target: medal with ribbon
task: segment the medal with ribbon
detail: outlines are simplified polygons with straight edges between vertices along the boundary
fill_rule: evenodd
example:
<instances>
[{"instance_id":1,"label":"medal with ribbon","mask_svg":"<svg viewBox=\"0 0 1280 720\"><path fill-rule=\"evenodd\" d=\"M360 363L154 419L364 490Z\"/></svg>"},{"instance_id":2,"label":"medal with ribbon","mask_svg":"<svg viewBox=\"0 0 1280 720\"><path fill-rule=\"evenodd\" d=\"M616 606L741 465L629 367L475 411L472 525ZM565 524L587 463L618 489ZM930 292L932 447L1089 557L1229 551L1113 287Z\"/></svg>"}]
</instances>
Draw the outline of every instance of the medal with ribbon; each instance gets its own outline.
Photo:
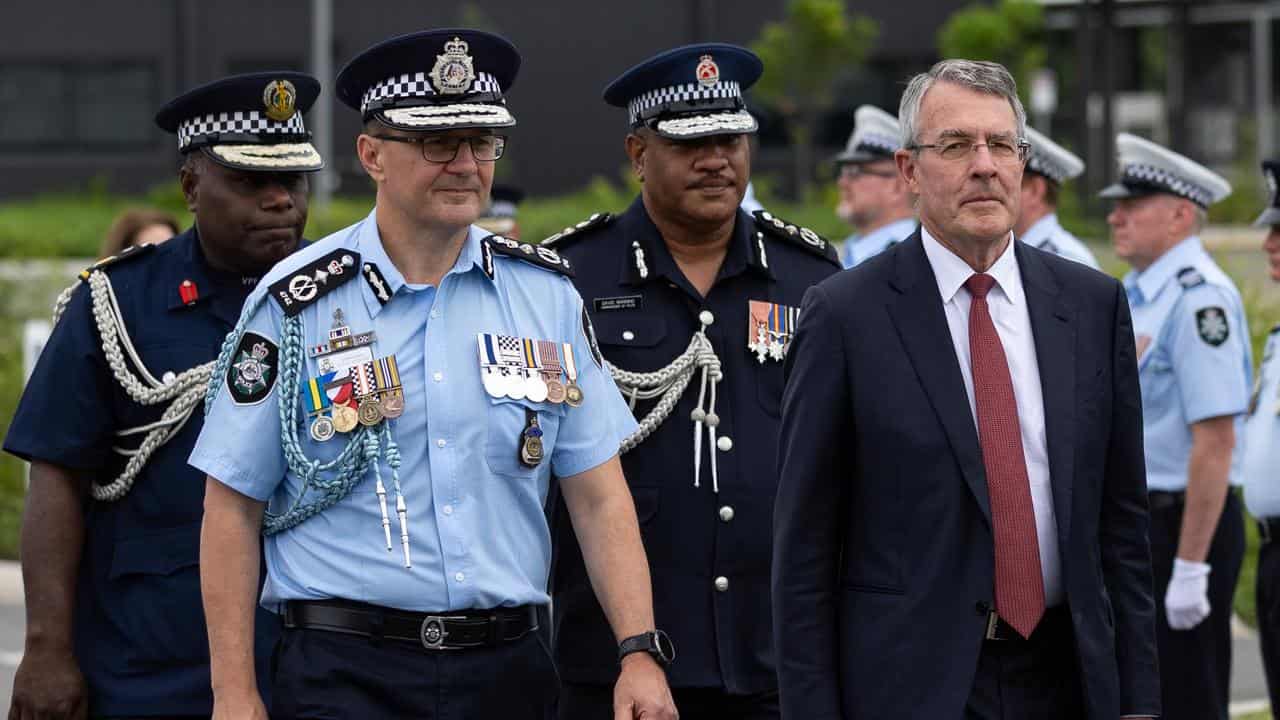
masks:
<instances>
[{"instance_id":1,"label":"medal with ribbon","mask_svg":"<svg viewBox=\"0 0 1280 720\"><path fill-rule=\"evenodd\" d=\"M389 355L377 360L373 365L375 386L379 398L378 403L382 416L388 419L394 419L399 417L403 414L404 408L403 392L398 372L397 362L394 355Z\"/></svg>"},{"instance_id":2,"label":"medal with ribbon","mask_svg":"<svg viewBox=\"0 0 1280 720\"><path fill-rule=\"evenodd\" d=\"M572 345L568 343L563 343L565 370L569 382L566 387L566 397L565 402L572 407L578 407L582 405L584 400L584 393L576 381L578 373Z\"/></svg>"},{"instance_id":3,"label":"medal with ribbon","mask_svg":"<svg viewBox=\"0 0 1280 720\"><path fill-rule=\"evenodd\" d=\"M799 308L763 301L749 300L748 350L755 354L759 363L764 363L767 357L779 361L783 360L786 354L798 320Z\"/></svg>"},{"instance_id":4,"label":"medal with ribbon","mask_svg":"<svg viewBox=\"0 0 1280 720\"><path fill-rule=\"evenodd\" d=\"M553 403L563 403L566 398L566 385L560 380L563 370L557 345L553 342L540 339L537 343L537 351L542 369L542 377L547 389L547 401Z\"/></svg>"},{"instance_id":5,"label":"medal with ribbon","mask_svg":"<svg viewBox=\"0 0 1280 720\"><path fill-rule=\"evenodd\" d=\"M317 377L311 378L305 381L301 390L302 399L309 417L313 418L309 431L311 438L317 442L324 442L333 438L336 429L333 421L329 416L332 400L325 390L325 385L332 380L334 374L328 373Z\"/></svg>"}]
</instances>

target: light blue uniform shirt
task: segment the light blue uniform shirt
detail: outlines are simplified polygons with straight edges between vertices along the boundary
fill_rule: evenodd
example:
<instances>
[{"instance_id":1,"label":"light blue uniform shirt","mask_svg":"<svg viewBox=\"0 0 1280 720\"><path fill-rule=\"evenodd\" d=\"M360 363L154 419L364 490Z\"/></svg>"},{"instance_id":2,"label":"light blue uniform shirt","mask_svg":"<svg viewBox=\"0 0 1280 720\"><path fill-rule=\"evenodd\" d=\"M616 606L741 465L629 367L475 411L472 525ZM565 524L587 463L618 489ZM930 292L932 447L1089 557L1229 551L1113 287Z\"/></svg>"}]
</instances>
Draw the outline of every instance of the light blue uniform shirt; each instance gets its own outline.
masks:
<instances>
[{"instance_id":1,"label":"light blue uniform shirt","mask_svg":"<svg viewBox=\"0 0 1280 720\"><path fill-rule=\"evenodd\" d=\"M1055 213L1050 213L1033 224L1019 239L1031 246L1089 266L1095 269L1100 267L1093 254L1084 243L1062 228Z\"/></svg>"},{"instance_id":2,"label":"light blue uniform shirt","mask_svg":"<svg viewBox=\"0 0 1280 720\"><path fill-rule=\"evenodd\" d=\"M1253 397L1250 403L1251 411L1246 421L1245 447L1243 467L1245 501L1249 512L1259 518L1280 517L1280 326L1276 327L1267 338Z\"/></svg>"},{"instance_id":3,"label":"light blue uniform shirt","mask_svg":"<svg viewBox=\"0 0 1280 720\"><path fill-rule=\"evenodd\" d=\"M904 218L878 228L863 236L851 235L845 241L841 250L841 261L845 268L851 268L880 253L892 245L905 239L915 231L917 221L913 218Z\"/></svg>"},{"instance_id":4,"label":"light blue uniform shirt","mask_svg":"<svg viewBox=\"0 0 1280 720\"><path fill-rule=\"evenodd\" d=\"M413 568L404 568L390 472L384 460L379 470L387 489L394 550L386 550L372 469L336 505L294 527L264 538L267 576L261 603L271 610L286 600L339 598L414 611L448 611L546 603L551 541L543 509L551 473L564 478L593 468L617 455L621 439L636 428L635 420L608 373L597 364L584 330L582 301L568 277L495 252L493 280L482 269L482 229L473 226L456 262L437 287L409 285L385 253L372 212L365 220L317 242L279 264L259 284L248 304L300 267L340 248L358 252L362 263L374 263L385 278L390 300L382 306L360 272L301 311L306 346L326 342L336 309L341 309L352 334L375 331L374 356L395 355L404 392L404 414L390 425L401 452L400 482L407 507ZM236 404L224 382L189 461L192 465L246 496L269 502L271 512L283 512L297 497L301 483L282 455L278 393L286 392L299 403L299 389L275 385L265 399L253 405ZM572 344L584 402L581 407L490 397L483 388L476 333L493 333ZM527 408L536 411L543 433L544 459L535 469L520 464L519 451ZM278 343L284 313L269 295L250 319L247 329ZM313 442L304 424L311 422L300 408L298 439L307 457L328 462L340 453L348 436L341 434L326 442ZM317 375L317 360L304 359L305 377Z\"/></svg>"},{"instance_id":5,"label":"light blue uniform shirt","mask_svg":"<svg viewBox=\"0 0 1280 720\"><path fill-rule=\"evenodd\" d=\"M1141 273L1130 272L1123 280L1131 306L1135 337L1140 351L1138 362L1143 406L1145 455L1149 490L1175 491L1185 489L1192 440L1190 424L1219 416L1236 416L1236 441L1230 476L1232 484L1240 484L1244 418L1251 381L1251 357L1248 331L1241 298L1230 278L1215 264L1196 236L1187 237Z\"/></svg>"}]
</instances>

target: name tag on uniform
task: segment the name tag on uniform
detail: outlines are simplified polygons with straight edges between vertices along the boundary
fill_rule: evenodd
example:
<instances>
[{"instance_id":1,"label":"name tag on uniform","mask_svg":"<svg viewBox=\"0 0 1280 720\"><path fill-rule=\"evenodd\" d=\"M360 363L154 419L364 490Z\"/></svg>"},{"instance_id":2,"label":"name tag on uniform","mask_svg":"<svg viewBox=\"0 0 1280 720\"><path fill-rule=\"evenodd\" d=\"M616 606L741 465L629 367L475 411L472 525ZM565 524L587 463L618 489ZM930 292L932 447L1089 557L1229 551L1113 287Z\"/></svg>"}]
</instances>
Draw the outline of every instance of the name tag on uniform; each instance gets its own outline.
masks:
<instances>
[{"instance_id":1,"label":"name tag on uniform","mask_svg":"<svg viewBox=\"0 0 1280 720\"><path fill-rule=\"evenodd\" d=\"M627 296L620 296L597 298L593 299L594 308L596 312L606 312L624 310L638 310L642 309L643 301L643 295L631 295Z\"/></svg>"}]
</instances>

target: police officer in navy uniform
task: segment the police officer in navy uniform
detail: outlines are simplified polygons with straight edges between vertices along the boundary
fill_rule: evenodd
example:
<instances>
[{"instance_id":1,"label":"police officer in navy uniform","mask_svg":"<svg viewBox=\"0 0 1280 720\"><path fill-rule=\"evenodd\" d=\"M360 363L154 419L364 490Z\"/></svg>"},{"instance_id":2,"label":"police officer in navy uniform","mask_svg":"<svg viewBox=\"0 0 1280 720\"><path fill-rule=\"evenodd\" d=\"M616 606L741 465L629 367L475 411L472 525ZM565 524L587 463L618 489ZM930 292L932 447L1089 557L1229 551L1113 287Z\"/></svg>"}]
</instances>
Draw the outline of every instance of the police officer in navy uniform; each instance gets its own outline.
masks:
<instances>
[{"instance_id":1,"label":"police officer in navy uniform","mask_svg":"<svg viewBox=\"0 0 1280 720\"><path fill-rule=\"evenodd\" d=\"M1121 179L1100 194L1116 201L1108 219L1116 253L1134 268L1123 278L1132 312L1142 398L1145 456L1151 520L1150 535L1163 715L1167 720L1227 720L1230 684L1232 600L1244 552L1243 518L1237 495L1230 487L1239 485L1243 426L1251 381L1251 351L1243 303L1231 279L1217 266L1200 241L1208 206L1228 196L1232 189L1226 180L1189 158L1142 138L1122 132L1115 138Z\"/></svg>"},{"instance_id":2,"label":"police officer in navy uniform","mask_svg":"<svg viewBox=\"0 0 1280 720\"><path fill-rule=\"evenodd\" d=\"M162 245L132 248L81 273L82 282L60 297L55 328L25 391L3 448L33 463L21 537L27 616L26 651L15 677L10 717L208 717L212 709L208 648L197 566L205 478L185 462L202 426L201 404L215 357L257 278L299 246L307 215L308 173L323 167L301 119L320 93L319 81L302 73L276 72L235 76L195 89L167 104L155 118L160 127L177 135L183 162L178 178L195 221L190 229ZM277 625L261 612L249 660L265 671L277 635Z\"/></svg>"},{"instance_id":3,"label":"police officer in navy uniform","mask_svg":"<svg viewBox=\"0 0 1280 720\"><path fill-rule=\"evenodd\" d=\"M542 243L569 257L577 269L576 282L594 322L606 362L641 426L624 443L623 464L636 504L652 576L658 624L669 632L679 655L668 671L682 718L772 718L778 715L769 597L771 521L783 362L804 289L841 269L833 247L812 232L759 210L754 216L738 208L751 172L747 137L758 128L741 95L762 73L762 62L744 47L705 43L666 51L625 72L604 91L605 102L628 109L630 128L624 146L643 191L620 217L597 215ZM556 553L553 576L555 656L564 682L560 718L607 718L610 685L617 674L606 617L596 601L563 503L553 509Z\"/></svg>"},{"instance_id":4,"label":"police officer in navy uniform","mask_svg":"<svg viewBox=\"0 0 1280 720\"><path fill-rule=\"evenodd\" d=\"M1250 514L1257 518L1261 543L1257 562L1256 601L1259 639L1272 708L1280 708L1280 324L1268 335L1247 411L1243 465L1244 499ZM1262 171L1270 192L1270 203L1253 225L1268 230L1263 245L1272 281L1280 281L1280 187L1280 162L1269 160L1262 163Z\"/></svg>"},{"instance_id":5,"label":"police officer in navy uniform","mask_svg":"<svg viewBox=\"0 0 1280 720\"><path fill-rule=\"evenodd\" d=\"M420 32L387 40L356 56L337 77L337 96L363 116L356 154L377 187L376 206L365 219L315 243L274 268L251 296L215 367L207 422L189 461L209 475L201 561L210 631L216 718L265 718L247 658L258 565L249 561L265 532L267 578L260 604L283 615L284 629L274 670L274 718L546 718L553 712L558 686L554 664L537 628L545 604L551 539L543 509L553 471L569 507L613 634L604 638L612 662L624 665L612 694L620 717L675 718L662 666L673 654L668 638L654 627L648 571L632 502L616 455L636 423L603 366L569 263L553 251L491 234L474 224L488 202L494 170L515 120L505 101L521 60L511 43L488 33L459 29Z\"/></svg>"}]
</instances>

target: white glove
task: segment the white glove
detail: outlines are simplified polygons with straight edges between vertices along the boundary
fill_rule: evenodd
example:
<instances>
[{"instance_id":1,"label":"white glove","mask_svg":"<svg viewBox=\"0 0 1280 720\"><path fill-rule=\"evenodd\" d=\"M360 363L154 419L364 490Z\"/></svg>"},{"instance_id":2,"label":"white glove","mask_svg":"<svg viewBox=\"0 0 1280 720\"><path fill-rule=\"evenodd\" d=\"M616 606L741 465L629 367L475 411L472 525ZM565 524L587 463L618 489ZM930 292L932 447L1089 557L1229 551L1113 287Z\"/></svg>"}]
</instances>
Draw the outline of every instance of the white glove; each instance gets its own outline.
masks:
<instances>
[{"instance_id":1,"label":"white glove","mask_svg":"<svg viewBox=\"0 0 1280 720\"><path fill-rule=\"evenodd\" d=\"M1175 630L1190 630L1199 624L1210 614L1211 608L1207 595L1208 589L1208 580L1211 569L1210 564L1185 561L1175 557L1173 573L1165 597L1165 607L1169 626Z\"/></svg>"}]
</instances>

